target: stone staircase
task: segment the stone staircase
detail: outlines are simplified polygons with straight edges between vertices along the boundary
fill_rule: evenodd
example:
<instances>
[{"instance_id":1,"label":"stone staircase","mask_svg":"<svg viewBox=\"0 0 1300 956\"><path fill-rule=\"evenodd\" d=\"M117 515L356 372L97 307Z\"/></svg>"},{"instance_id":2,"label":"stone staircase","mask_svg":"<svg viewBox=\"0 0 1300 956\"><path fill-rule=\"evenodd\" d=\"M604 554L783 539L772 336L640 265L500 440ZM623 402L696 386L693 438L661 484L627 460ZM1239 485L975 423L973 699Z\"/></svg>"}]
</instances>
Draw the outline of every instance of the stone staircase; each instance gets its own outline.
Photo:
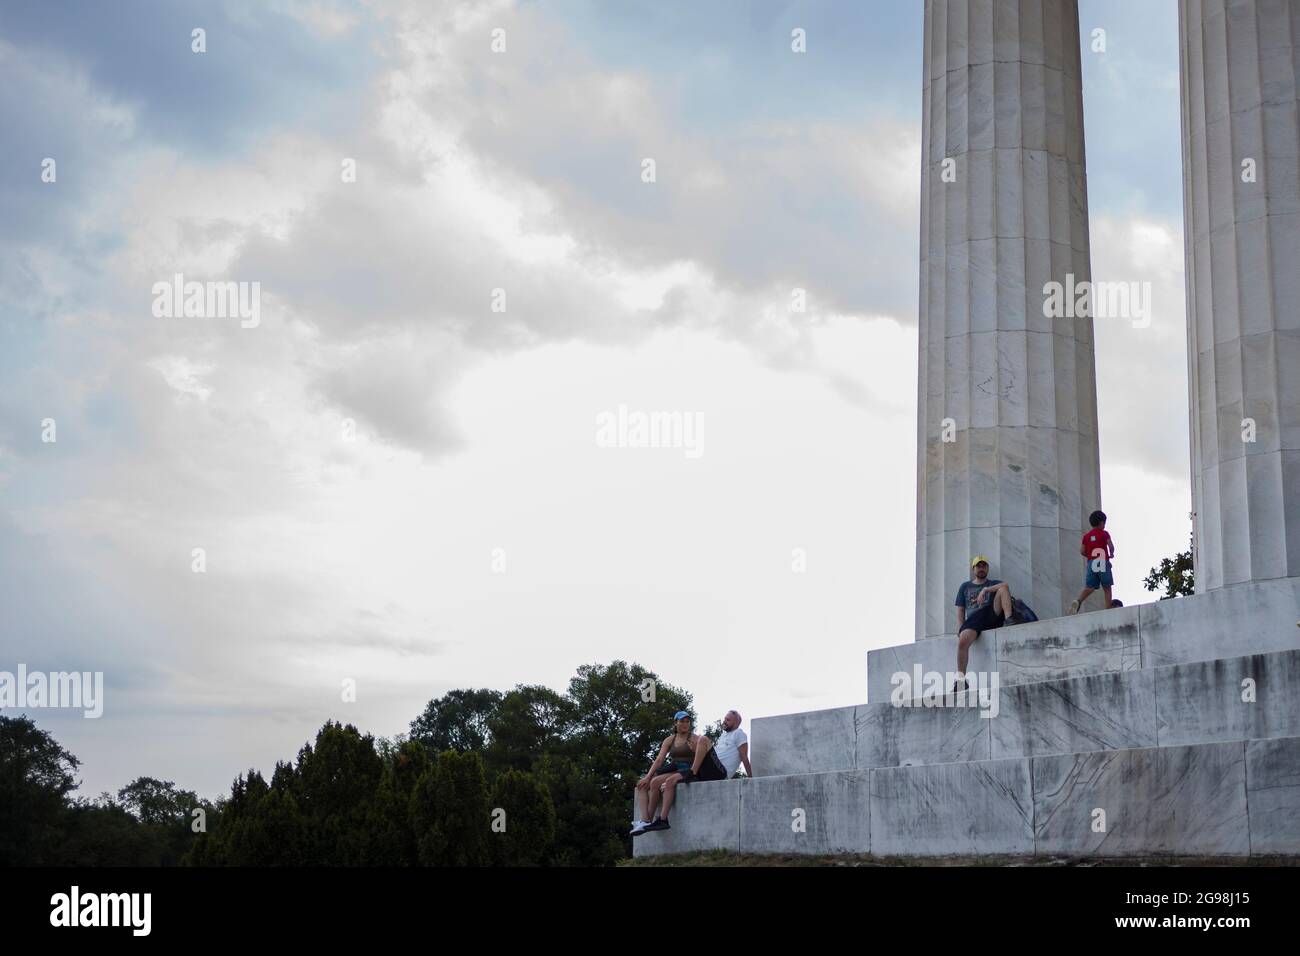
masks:
<instances>
[{"instance_id":1,"label":"stone staircase","mask_svg":"<svg viewBox=\"0 0 1300 956\"><path fill-rule=\"evenodd\" d=\"M635 856L714 848L763 853L871 853L883 856L933 856L977 854L1236 857L1300 854L1300 577L1230 587L1201 595L1005 628L983 635L972 650L969 672L985 680L982 693L925 695L900 677L955 670L956 637L942 637L868 652L867 704L754 719L750 736L755 779L680 786L670 830L645 834L634 841Z\"/></svg>"}]
</instances>

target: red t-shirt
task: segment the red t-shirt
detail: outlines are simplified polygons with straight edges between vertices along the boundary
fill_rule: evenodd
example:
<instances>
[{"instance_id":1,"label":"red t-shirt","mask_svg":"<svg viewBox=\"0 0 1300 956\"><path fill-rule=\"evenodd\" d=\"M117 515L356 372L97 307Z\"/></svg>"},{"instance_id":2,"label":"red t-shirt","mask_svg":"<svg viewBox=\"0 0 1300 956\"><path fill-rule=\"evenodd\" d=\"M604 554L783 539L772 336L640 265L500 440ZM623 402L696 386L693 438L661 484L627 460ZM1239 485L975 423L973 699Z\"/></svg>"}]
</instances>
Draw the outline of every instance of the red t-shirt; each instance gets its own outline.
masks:
<instances>
[{"instance_id":1,"label":"red t-shirt","mask_svg":"<svg viewBox=\"0 0 1300 956\"><path fill-rule=\"evenodd\" d=\"M1086 553L1087 560L1093 560L1098 557L1108 558L1113 557L1113 546L1110 535L1102 528L1091 528L1082 536L1082 548Z\"/></svg>"}]
</instances>

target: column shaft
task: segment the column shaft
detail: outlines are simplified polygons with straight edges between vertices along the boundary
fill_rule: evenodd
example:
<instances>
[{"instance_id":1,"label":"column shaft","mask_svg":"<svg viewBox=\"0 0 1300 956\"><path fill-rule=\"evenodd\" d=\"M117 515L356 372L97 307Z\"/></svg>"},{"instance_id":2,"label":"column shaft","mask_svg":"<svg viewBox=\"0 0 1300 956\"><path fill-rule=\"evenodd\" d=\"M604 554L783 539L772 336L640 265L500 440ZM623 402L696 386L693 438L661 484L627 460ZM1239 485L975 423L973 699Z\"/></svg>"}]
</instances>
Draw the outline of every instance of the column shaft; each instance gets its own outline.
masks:
<instances>
[{"instance_id":1,"label":"column shaft","mask_svg":"<svg viewBox=\"0 0 1300 956\"><path fill-rule=\"evenodd\" d=\"M993 576L1007 581L1043 617L1058 616L1083 584L1078 545L1089 512L1100 506L1092 319L1050 318L1044 315L1045 283L1090 280L1078 17L1076 0L926 0L925 15L921 229L916 637L953 633L953 598L975 552L990 556ZM945 161L949 159L954 181L944 181ZM953 441L944 441L945 420L950 420Z\"/></svg>"},{"instance_id":2,"label":"column shaft","mask_svg":"<svg viewBox=\"0 0 1300 956\"><path fill-rule=\"evenodd\" d=\"M1179 0L1189 378L1196 583L1198 592L1238 583L1300 574L1300 126L1297 120L1297 90L1300 86L1300 0Z\"/></svg>"}]
</instances>

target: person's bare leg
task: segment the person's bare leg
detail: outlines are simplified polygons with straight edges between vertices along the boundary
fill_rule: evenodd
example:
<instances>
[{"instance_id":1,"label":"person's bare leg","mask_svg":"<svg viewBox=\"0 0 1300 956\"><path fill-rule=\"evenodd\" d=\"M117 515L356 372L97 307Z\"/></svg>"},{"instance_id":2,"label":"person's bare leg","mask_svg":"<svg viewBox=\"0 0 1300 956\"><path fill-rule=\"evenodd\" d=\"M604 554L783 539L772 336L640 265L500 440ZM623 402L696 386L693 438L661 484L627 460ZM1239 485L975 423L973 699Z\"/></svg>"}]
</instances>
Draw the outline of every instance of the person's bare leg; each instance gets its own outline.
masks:
<instances>
[{"instance_id":1,"label":"person's bare leg","mask_svg":"<svg viewBox=\"0 0 1300 956\"><path fill-rule=\"evenodd\" d=\"M675 797L675 789L677 784L681 779L681 774L674 774L669 776L664 785L662 790L663 794L663 802L659 817L666 822L668 821L668 816Z\"/></svg>"},{"instance_id":2,"label":"person's bare leg","mask_svg":"<svg viewBox=\"0 0 1300 956\"><path fill-rule=\"evenodd\" d=\"M1104 604L1104 608L1109 609L1111 605L1112 597L1112 590L1111 586L1103 586Z\"/></svg>"},{"instance_id":3,"label":"person's bare leg","mask_svg":"<svg viewBox=\"0 0 1300 956\"><path fill-rule=\"evenodd\" d=\"M1078 599L1078 603L1081 608L1083 604L1087 599L1095 590L1094 588L1085 587L1081 592Z\"/></svg>"},{"instance_id":4,"label":"person's bare leg","mask_svg":"<svg viewBox=\"0 0 1300 956\"><path fill-rule=\"evenodd\" d=\"M661 789L662 785L667 779L668 775L662 775L654 779L649 788L647 811L647 815L644 819L651 822L654 818L655 812L661 798Z\"/></svg>"},{"instance_id":5,"label":"person's bare leg","mask_svg":"<svg viewBox=\"0 0 1300 956\"><path fill-rule=\"evenodd\" d=\"M644 814L649 804L652 782L643 782L639 780L634 791L634 805L635 821L648 821L650 818Z\"/></svg>"},{"instance_id":6,"label":"person's bare leg","mask_svg":"<svg viewBox=\"0 0 1300 956\"><path fill-rule=\"evenodd\" d=\"M998 601L999 609L1003 616L1004 620L1009 619L1013 612L1011 596L1008 588L1004 588L997 591L996 600Z\"/></svg>"},{"instance_id":7,"label":"person's bare leg","mask_svg":"<svg viewBox=\"0 0 1300 956\"><path fill-rule=\"evenodd\" d=\"M696 746L694 760L691 769L692 774L698 773L699 769L709 750L713 746L713 742L705 735L701 734Z\"/></svg>"},{"instance_id":8,"label":"person's bare leg","mask_svg":"<svg viewBox=\"0 0 1300 956\"><path fill-rule=\"evenodd\" d=\"M960 632L959 639L957 665L958 672L965 674L968 662L970 648L973 643L979 636L979 632L971 629L965 629Z\"/></svg>"}]
</instances>

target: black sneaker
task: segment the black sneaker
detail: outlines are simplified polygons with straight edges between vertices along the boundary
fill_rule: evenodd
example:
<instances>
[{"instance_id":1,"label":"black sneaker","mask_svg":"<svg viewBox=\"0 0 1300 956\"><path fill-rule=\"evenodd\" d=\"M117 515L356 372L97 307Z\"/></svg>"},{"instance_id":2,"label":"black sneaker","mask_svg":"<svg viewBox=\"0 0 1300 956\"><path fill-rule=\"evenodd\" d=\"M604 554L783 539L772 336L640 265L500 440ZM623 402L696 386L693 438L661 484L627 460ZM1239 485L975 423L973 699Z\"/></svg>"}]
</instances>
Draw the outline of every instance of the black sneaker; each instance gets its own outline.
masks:
<instances>
[{"instance_id":1,"label":"black sneaker","mask_svg":"<svg viewBox=\"0 0 1300 956\"><path fill-rule=\"evenodd\" d=\"M645 832L670 829L670 823L666 820L656 818L641 832Z\"/></svg>"},{"instance_id":2,"label":"black sneaker","mask_svg":"<svg viewBox=\"0 0 1300 956\"><path fill-rule=\"evenodd\" d=\"M966 693L969 689L969 683L965 680L955 682L952 692L953 694Z\"/></svg>"}]
</instances>

